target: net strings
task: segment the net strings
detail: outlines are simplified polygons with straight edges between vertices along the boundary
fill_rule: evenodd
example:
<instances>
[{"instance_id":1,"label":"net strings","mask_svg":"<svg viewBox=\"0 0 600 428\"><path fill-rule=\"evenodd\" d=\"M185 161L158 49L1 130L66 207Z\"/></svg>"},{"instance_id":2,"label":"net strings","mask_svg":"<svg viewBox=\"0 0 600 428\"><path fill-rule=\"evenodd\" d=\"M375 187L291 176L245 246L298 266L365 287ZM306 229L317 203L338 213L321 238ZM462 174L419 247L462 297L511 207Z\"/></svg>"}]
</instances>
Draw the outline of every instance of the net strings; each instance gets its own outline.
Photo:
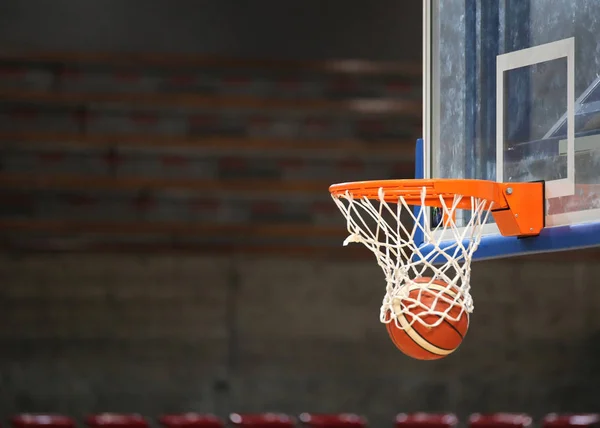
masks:
<instances>
[{"instance_id":1,"label":"net strings","mask_svg":"<svg viewBox=\"0 0 600 428\"><path fill-rule=\"evenodd\" d=\"M394 204L386 202L385 189L379 188L378 199L359 198L353 199L351 192L332 198L346 219L349 235L343 244L358 243L365 245L375 256L378 264L384 272L386 281L386 291L380 311L380 321L384 323L395 322L398 328L405 329L418 322L428 327L435 327L445 320L458 321L465 312L472 313L474 306L470 291L470 269L472 257L480 242L484 225L488 220L492 204L482 199L471 197L471 216L464 227L459 227L455 220L458 206L463 196L455 195L450 204L443 197L439 197L443 220L432 225L425 204L427 189L423 187L420 194L421 202L414 211L401 195ZM404 212L411 217L412 227L406 225L401 218ZM424 292L435 299L427 305L423 304L422 299ZM411 317L404 318L402 326L398 321L399 315L411 312ZM415 242L418 235L423 237L422 243ZM447 305L437 305L438 301L444 301ZM416 282L415 279L423 280L429 278L426 282ZM395 304L400 300L402 305Z\"/></svg>"}]
</instances>

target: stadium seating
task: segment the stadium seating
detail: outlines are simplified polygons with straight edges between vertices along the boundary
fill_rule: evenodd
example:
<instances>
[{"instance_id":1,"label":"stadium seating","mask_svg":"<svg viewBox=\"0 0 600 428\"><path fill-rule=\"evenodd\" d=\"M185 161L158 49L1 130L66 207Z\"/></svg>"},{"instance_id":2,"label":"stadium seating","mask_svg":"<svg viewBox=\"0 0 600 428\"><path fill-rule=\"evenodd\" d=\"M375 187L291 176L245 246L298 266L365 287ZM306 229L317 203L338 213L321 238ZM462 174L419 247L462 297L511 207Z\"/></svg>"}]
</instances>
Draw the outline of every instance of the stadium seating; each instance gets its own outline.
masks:
<instances>
[{"instance_id":1,"label":"stadium seating","mask_svg":"<svg viewBox=\"0 0 600 428\"><path fill-rule=\"evenodd\" d=\"M596 427L600 426L600 414L591 413L581 414L562 414L552 413L545 416L541 424L542 428L558 428L589 427Z\"/></svg>"},{"instance_id":2,"label":"stadium seating","mask_svg":"<svg viewBox=\"0 0 600 428\"><path fill-rule=\"evenodd\" d=\"M16 415L11 418L11 423L14 428L76 428L76 423L74 419L68 416L56 414L43 414L37 413L35 414L22 414Z\"/></svg>"},{"instance_id":3,"label":"stadium seating","mask_svg":"<svg viewBox=\"0 0 600 428\"><path fill-rule=\"evenodd\" d=\"M456 426L458 422L458 418L453 413L427 413L420 412L416 413L401 413L396 416L395 421L395 428L450 428Z\"/></svg>"},{"instance_id":4,"label":"stadium seating","mask_svg":"<svg viewBox=\"0 0 600 428\"><path fill-rule=\"evenodd\" d=\"M248 414L233 413L229 415L229 422L234 426L241 428L293 428L297 421L292 416L280 413L268 413Z\"/></svg>"},{"instance_id":5,"label":"stadium seating","mask_svg":"<svg viewBox=\"0 0 600 428\"><path fill-rule=\"evenodd\" d=\"M184 248L211 251L324 252L344 238L343 222L327 191L328 185L338 181L412 177L414 144L421 131L420 66L360 61L280 62L169 55L132 55L46 52L22 54L0 53L0 151L3 161L0 177L0 233L7 234L6 244L24 247L75 240L79 251L116 248L155 249Z\"/></svg>"},{"instance_id":6,"label":"stadium seating","mask_svg":"<svg viewBox=\"0 0 600 428\"><path fill-rule=\"evenodd\" d=\"M350 413L328 414L324 414L302 413L299 417L300 422L306 427L317 428L365 428L368 424L366 418L356 414Z\"/></svg>"},{"instance_id":7,"label":"stadium seating","mask_svg":"<svg viewBox=\"0 0 600 428\"><path fill-rule=\"evenodd\" d=\"M186 413L181 414L173 414L163 415L159 417L159 421L162 426L166 428L221 428L225 425L222 419L212 414Z\"/></svg>"},{"instance_id":8,"label":"stadium seating","mask_svg":"<svg viewBox=\"0 0 600 428\"><path fill-rule=\"evenodd\" d=\"M90 428L148 428L149 425L147 420L143 416L134 413L132 414L108 413L109 412L97 414L89 415L85 418L85 424Z\"/></svg>"},{"instance_id":9,"label":"stadium seating","mask_svg":"<svg viewBox=\"0 0 600 428\"><path fill-rule=\"evenodd\" d=\"M524 428L529 427L532 423L532 419L529 415L520 413L499 413L485 414L475 413L470 416L468 423L470 428Z\"/></svg>"}]
</instances>

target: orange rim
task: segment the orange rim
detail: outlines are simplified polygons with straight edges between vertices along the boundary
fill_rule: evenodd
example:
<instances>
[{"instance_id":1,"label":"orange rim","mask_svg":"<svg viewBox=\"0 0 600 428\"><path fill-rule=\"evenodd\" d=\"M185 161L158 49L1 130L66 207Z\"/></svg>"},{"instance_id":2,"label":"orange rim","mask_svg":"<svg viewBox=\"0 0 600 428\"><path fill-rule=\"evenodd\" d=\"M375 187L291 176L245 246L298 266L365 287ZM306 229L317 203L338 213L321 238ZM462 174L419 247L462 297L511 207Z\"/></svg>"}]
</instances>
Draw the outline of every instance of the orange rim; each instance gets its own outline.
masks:
<instances>
[{"instance_id":1,"label":"orange rim","mask_svg":"<svg viewBox=\"0 0 600 428\"><path fill-rule=\"evenodd\" d=\"M507 204L503 194L504 188L510 185L485 180L463 179L403 179L401 180L386 180L362 181L334 184L329 189L333 197L343 197L347 195L355 199L363 198L374 199L379 199L379 190L383 188L385 201L397 203L400 196L410 205L421 205L422 198L421 194L424 187L426 187L425 206L441 206L440 195L447 205L451 205L455 195L465 196L458 205L458 209L471 209L471 196L493 203L494 209L506 208Z\"/></svg>"},{"instance_id":2,"label":"orange rim","mask_svg":"<svg viewBox=\"0 0 600 428\"><path fill-rule=\"evenodd\" d=\"M398 203L401 196L408 205L422 205L436 207L440 207L444 204L449 207L453 205L456 194L464 196L457 205L457 209L464 209L468 210L472 208L472 198L477 198L486 202L486 210L491 207L494 218L502 235L507 236L529 236L539 234L544 225L544 183L540 182L530 183L500 183L486 180L466 179L404 179L402 180L384 180L349 182L331 185L329 189L332 196L337 198L348 197L355 199L361 199L365 198L379 200L379 193L382 188L385 202ZM421 195L424 187L426 191L424 202Z\"/></svg>"}]
</instances>

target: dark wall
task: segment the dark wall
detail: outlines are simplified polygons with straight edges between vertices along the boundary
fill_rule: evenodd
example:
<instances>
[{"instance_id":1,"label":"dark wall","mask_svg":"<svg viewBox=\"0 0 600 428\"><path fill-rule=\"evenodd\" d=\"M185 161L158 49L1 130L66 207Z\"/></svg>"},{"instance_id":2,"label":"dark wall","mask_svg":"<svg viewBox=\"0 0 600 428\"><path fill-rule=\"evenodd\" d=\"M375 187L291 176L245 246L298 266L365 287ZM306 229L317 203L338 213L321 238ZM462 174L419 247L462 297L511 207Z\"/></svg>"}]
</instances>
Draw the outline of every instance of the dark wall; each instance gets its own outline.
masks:
<instances>
[{"instance_id":1,"label":"dark wall","mask_svg":"<svg viewBox=\"0 0 600 428\"><path fill-rule=\"evenodd\" d=\"M549 411L581 411L598 409L596 387L600 379L597 306L600 302L599 267L590 263L558 264L512 261L475 263L472 281L475 309L468 335L458 353L438 362L411 361L393 347L377 317L384 290L383 275L373 260L356 263L322 260L207 258L184 256L37 256L0 258L0 369L0 417L16 411L65 411L76 415L97 410L140 411L152 416L164 411L214 411L224 415L231 411L355 411L364 413L380 426L388 426L395 412L453 410L462 415L472 411L529 411L536 415Z\"/></svg>"},{"instance_id":2,"label":"dark wall","mask_svg":"<svg viewBox=\"0 0 600 428\"><path fill-rule=\"evenodd\" d=\"M235 0L210 1L206 0L134 0L125 2L118 0L66 0L44 1L27 0L15 2L3 2L0 6L0 46L30 49L213 53L232 56L304 59L361 58L384 60L401 59L419 59L421 54L421 27L422 1L380 0L376 1L362 0L342 1L297 0L293 1L261 0L246 2Z\"/></svg>"}]
</instances>

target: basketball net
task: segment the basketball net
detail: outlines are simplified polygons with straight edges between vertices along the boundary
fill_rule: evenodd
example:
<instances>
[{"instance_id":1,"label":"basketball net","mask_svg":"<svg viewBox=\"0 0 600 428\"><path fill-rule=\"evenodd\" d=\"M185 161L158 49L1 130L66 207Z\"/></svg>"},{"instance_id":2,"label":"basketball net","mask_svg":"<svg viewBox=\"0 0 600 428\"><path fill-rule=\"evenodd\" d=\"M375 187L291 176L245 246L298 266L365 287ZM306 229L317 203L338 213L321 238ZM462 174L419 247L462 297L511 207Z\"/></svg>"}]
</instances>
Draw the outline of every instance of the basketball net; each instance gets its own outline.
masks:
<instances>
[{"instance_id":1,"label":"basketball net","mask_svg":"<svg viewBox=\"0 0 600 428\"><path fill-rule=\"evenodd\" d=\"M375 254L379 266L383 269L386 280L386 291L380 311L380 321L384 323L395 322L399 329L409 329L416 321L428 327L434 327L446 320L457 322L465 311L470 314L473 310L473 300L470 294L470 269L472 257L481 239L483 227L490 215L492 204L484 199L471 197L470 215L464 227L456 226L457 207L463 196L457 194L449 206L440 194L441 220L432 226L426 206L427 190L424 186L420 194L422 203L413 210L400 195L396 204L387 202L384 188L379 188L378 199L360 198L355 199L349 191L343 194L332 197L346 219L349 235L343 243L361 243ZM425 305L421 302L423 292L435 298L434 304ZM407 227L400 218L407 213L412 219L413 227ZM398 320L399 314L410 315L402 318L406 320L401 325ZM422 244L414 241L419 235L423 238ZM437 305L437 299L447 302L447 305ZM439 306L446 308L443 312L435 309Z\"/></svg>"}]
</instances>

